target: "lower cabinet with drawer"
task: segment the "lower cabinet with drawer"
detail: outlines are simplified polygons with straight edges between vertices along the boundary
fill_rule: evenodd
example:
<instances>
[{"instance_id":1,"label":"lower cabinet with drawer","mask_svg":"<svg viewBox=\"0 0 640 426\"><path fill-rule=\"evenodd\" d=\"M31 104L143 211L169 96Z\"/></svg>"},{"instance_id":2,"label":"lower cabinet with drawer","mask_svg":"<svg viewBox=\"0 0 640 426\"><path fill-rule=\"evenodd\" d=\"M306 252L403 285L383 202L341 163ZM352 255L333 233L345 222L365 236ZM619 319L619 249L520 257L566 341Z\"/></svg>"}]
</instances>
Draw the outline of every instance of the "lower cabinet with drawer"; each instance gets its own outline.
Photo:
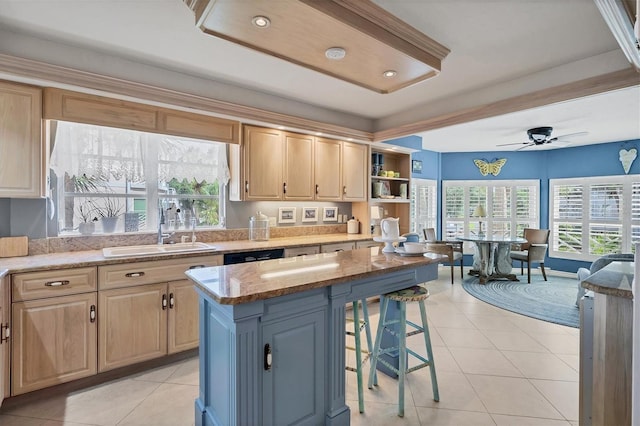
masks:
<instances>
[{"instance_id":1,"label":"lower cabinet with drawer","mask_svg":"<svg viewBox=\"0 0 640 426\"><path fill-rule=\"evenodd\" d=\"M96 374L97 369L97 337L96 333L97 319L96 307L97 301L96 268L78 268L71 270L63 270L16 274L12 276L13 301L12 306L12 332L11 395L17 395Z\"/></svg>"},{"instance_id":2,"label":"lower cabinet with drawer","mask_svg":"<svg viewBox=\"0 0 640 426\"><path fill-rule=\"evenodd\" d=\"M215 266L222 264L221 256L207 256L187 259L166 261L156 261L104 266L99 267L99 292L98 311L100 312L99 335L98 371L101 372L197 347L198 343L198 297L191 281L182 278L185 270L196 267Z\"/></svg>"}]
</instances>

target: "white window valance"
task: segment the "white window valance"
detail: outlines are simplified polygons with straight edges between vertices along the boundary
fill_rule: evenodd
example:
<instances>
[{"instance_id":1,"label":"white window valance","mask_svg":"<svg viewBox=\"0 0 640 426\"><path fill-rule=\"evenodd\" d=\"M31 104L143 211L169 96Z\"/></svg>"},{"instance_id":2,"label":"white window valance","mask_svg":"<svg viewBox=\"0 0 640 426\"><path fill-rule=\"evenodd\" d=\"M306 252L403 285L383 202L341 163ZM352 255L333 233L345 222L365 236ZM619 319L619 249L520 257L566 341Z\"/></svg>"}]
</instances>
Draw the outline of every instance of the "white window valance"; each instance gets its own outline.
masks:
<instances>
[{"instance_id":1,"label":"white window valance","mask_svg":"<svg viewBox=\"0 0 640 426\"><path fill-rule=\"evenodd\" d=\"M225 144L206 141L84 124L64 122L58 122L56 132L55 143L50 162L50 166L58 176L63 176L65 172L72 176L80 176L84 175L107 181L112 178L118 180L125 178L133 183L146 180L145 167L157 167L158 180L168 181L172 179L204 181L211 183L216 180L225 185L229 178ZM157 173L146 173L151 176Z\"/></svg>"}]
</instances>

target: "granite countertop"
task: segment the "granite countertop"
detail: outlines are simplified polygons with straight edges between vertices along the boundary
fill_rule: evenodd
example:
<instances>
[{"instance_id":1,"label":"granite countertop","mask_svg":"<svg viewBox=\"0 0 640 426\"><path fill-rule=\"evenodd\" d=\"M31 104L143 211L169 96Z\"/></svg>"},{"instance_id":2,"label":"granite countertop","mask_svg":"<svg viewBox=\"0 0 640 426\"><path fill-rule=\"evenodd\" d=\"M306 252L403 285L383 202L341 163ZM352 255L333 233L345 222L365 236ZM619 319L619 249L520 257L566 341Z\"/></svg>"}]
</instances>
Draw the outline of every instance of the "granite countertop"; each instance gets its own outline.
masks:
<instances>
[{"instance_id":1,"label":"granite countertop","mask_svg":"<svg viewBox=\"0 0 640 426\"><path fill-rule=\"evenodd\" d=\"M382 253L380 246L346 251L327 253L264 261L196 269L185 272L199 286L199 288L220 304L234 305L276 297L329 286L340 283L378 275L442 261L446 256L431 255L427 256L403 256L393 253Z\"/></svg>"},{"instance_id":2,"label":"granite countertop","mask_svg":"<svg viewBox=\"0 0 640 426\"><path fill-rule=\"evenodd\" d=\"M183 258L210 255L221 255L227 253L280 248L300 247L334 243L371 240L373 236L360 234L327 234L279 238L274 238L267 241L256 241L244 240L209 243L213 249L194 252L168 253L148 255L131 256L116 258L104 258L102 250L91 250L54 253L30 256L6 258L0 259L0 272L11 273L31 272L52 269L58 269L138 262L174 258Z\"/></svg>"},{"instance_id":3,"label":"granite countertop","mask_svg":"<svg viewBox=\"0 0 640 426\"><path fill-rule=\"evenodd\" d=\"M582 282L582 287L593 291L597 293L619 297L633 299L633 295L631 286L634 276L634 262L613 262L591 275Z\"/></svg>"}]
</instances>

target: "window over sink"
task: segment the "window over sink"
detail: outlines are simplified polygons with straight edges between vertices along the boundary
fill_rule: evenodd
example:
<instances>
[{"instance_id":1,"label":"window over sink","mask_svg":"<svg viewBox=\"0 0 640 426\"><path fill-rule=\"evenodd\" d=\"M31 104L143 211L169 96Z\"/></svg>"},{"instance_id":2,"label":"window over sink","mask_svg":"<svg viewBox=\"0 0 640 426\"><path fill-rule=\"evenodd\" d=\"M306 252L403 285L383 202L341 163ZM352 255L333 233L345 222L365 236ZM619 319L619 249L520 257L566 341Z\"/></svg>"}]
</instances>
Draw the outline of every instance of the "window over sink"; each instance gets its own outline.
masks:
<instances>
[{"instance_id":1,"label":"window over sink","mask_svg":"<svg viewBox=\"0 0 640 426\"><path fill-rule=\"evenodd\" d=\"M57 121L51 123L52 145L50 168L52 195L58 211L58 234L65 235L116 232L156 231L162 205L165 230L216 228L224 227L224 190L229 178L225 143L85 124ZM108 217L114 217L115 228L110 228Z\"/></svg>"}]
</instances>

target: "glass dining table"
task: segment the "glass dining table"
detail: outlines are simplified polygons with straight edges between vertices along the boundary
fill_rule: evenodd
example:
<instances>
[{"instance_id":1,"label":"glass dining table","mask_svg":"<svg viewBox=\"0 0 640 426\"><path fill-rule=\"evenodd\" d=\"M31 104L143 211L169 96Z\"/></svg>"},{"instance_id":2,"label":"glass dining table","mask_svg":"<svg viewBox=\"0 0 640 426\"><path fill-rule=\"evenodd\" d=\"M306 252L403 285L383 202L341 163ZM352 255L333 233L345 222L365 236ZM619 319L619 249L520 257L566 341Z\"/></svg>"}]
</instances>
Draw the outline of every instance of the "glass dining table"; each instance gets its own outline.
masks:
<instances>
[{"instance_id":1,"label":"glass dining table","mask_svg":"<svg viewBox=\"0 0 640 426\"><path fill-rule=\"evenodd\" d=\"M474 253L472 269L469 271L469 275L478 276L480 284L484 284L489 280L506 279L513 281L519 281L515 274L511 274L512 268L512 262L510 258L511 244L524 244L527 240L521 237L499 236L480 236L458 237L456 239L462 241L467 241L475 243L476 249Z\"/></svg>"}]
</instances>

